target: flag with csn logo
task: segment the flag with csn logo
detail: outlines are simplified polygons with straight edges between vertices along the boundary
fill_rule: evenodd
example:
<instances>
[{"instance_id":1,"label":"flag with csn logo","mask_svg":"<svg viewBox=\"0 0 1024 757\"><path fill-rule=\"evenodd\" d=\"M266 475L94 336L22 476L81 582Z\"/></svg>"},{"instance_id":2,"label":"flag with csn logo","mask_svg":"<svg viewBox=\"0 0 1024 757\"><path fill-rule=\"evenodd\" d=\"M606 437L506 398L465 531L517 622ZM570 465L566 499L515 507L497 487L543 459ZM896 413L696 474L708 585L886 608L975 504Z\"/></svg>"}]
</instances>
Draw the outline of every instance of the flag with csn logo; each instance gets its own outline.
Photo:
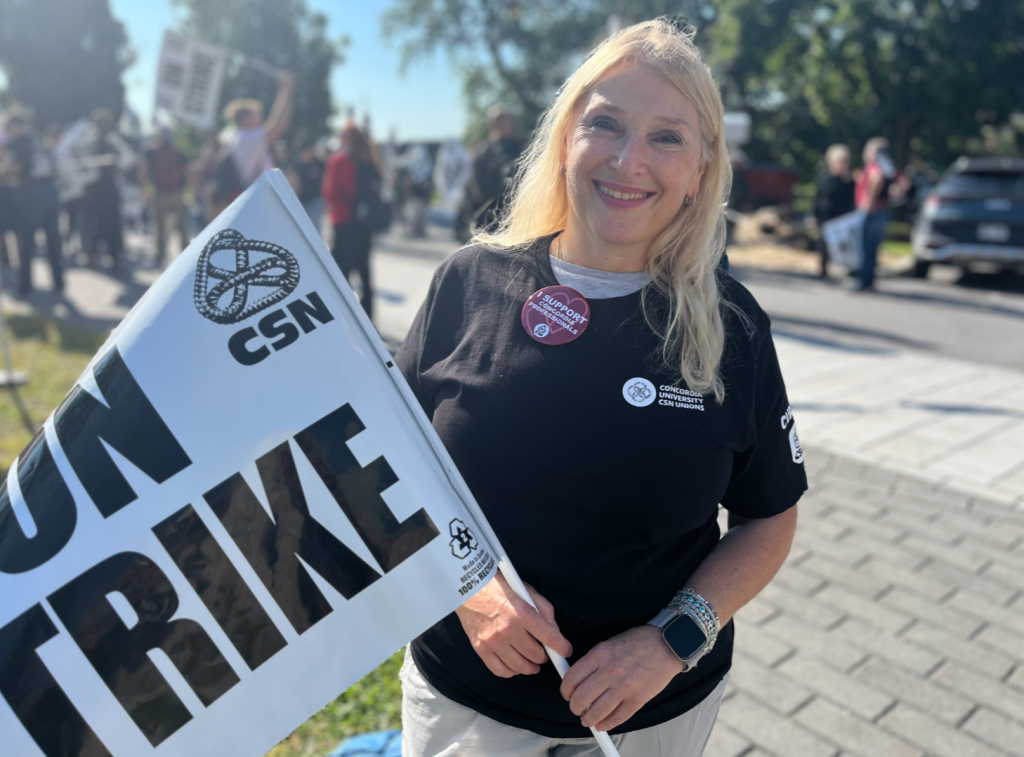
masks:
<instances>
[{"instance_id":1,"label":"flag with csn logo","mask_svg":"<svg viewBox=\"0 0 1024 757\"><path fill-rule=\"evenodd\" d=\"M4 754L26 757L260 756L322 706L480 588L496 572L498 556L478 507L282 175L267 173L193 242L129 314L13 466L0 491L0 722Z\"/></svg>"}]
</instances>

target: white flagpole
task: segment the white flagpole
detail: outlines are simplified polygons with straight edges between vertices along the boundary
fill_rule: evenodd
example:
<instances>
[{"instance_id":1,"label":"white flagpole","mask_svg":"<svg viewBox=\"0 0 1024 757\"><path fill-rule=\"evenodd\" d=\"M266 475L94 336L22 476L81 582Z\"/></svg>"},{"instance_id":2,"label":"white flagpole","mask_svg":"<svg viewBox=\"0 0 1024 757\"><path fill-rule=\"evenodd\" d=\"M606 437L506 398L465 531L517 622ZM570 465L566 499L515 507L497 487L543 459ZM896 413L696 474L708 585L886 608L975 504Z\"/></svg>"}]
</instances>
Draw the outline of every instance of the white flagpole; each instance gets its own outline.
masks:
<instances>
[{"instance_id":1,"label":"white flagpole","mask_svg":"<svg viewBox=\"0 0 1024 757\"><path fill-rule=\"evenodd\" d=\"M514 568L508 560L506 555L499 560L499 568L509 585L519 597L537 609L525 586ZM591 727L590 729L605 757L620 757L618 752L608 733ZM567 660L554 650L544 644L545 651L562 679L570 668Z\"/></svg>"},{"instance_id":2,"label":"white flagpole","mask_svg":"<svg viewBox=\"0 0 1024 757\"><path fill-rule=\"evenodd\" d=\"M450 482L487 541L498 551L499 569L515 593L532 607L537 608L497 537L446 449L424 413L418 401L384 345L372 323L348 286L338 281L339 289L354 318L361 326L377 349L379 357L386 365L392 378L446 473ZM280 170L272 170L263 174L297 222L304 235L333 277L336 266L322 239L299 202L297 197ZM605 757L621 757L607 733L590 728ZM545 651L562 678L570 667L566 659L545 645Z\"/></svg>"}]
</instances>

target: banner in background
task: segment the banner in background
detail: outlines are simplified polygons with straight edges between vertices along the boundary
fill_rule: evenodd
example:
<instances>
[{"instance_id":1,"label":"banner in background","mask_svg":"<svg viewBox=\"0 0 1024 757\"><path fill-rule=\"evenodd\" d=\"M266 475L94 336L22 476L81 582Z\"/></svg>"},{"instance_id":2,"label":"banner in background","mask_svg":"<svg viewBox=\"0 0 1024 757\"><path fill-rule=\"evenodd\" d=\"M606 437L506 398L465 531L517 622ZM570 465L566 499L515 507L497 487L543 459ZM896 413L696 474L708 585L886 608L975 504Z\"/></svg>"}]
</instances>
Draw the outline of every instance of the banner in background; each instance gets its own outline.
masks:
<instances>
[{"instance_id":1,"label":"banner in background","mask_svg":"<svg viewBox=\"0 0 1024 757\"><path fill-rule=\"evenodd\" d=\"M865 215L859 211L854 211L833 219L823 224L820 231L823 236L829 255L833 262L850 270L855 270L859 268L862 257L862 246Z\"/></svg>"},{"instance_id":2,"label":"banner in background","mask_svg":"<svg viewBox=\"0 0 1024 757\"><path fill-rule=\"evenodd\" d=\"M157 107L165 110L178 120L201 129L214 129L218 117L216 112L220 99L227 59L227 51L192 39L170 30L165 30L158 66L155 100Z\"/></svg>"},{"instance_id":3,"label":"banner in background","mask_svg":"<svg viewBox=\"0 0 1024 757\"><path fill-rule=\"evenodd\" d=\"M259 756L368 671L476 592L496 572L499 555L483 535L490 532L448 455L284 179L276 170L263 176L188 247L128 315L10 471L0 491L0 722L4 753L22 757Z\"/></svg>"}]
</instances>

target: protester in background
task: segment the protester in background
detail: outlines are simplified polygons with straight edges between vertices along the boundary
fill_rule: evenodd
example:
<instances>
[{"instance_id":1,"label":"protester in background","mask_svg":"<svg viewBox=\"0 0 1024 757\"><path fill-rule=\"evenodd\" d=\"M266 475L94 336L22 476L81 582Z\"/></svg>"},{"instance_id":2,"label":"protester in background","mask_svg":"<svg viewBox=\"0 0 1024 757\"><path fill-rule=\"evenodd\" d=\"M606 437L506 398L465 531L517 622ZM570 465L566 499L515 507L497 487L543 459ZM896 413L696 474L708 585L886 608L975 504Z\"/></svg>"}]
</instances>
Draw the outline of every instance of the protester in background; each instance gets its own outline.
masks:
<instances>
[{"instance_id":1,"label":"protester in background","mask_svg":"<svg viewBox=\"0 0 1024 757\"><path fill-rule=\"evenodd\" d=\"M293 191L298 194L301 187L299 178L293 163L290 149L286 141L282 139L273 144L273 158L275 167L283 173Z\"/></svg>"},{"instance_id":2,"label":"protester in background","mask_svg":"<svg viewBox=\"0 0 1024 757\"><path fill-rule=\"evenodd\" d=\"M156 229L156 246L155 263L157 267L162 266L167 257L168 227L172 220L180 235L183 250L191 240L188 223L188 213L184 198L184 192L187 181L188 162L184 153L173 144L173 134L167 129L161 129L150 149L145 152L146 159L142 166L142 182L151 181L154 188L153 204Z\"/></svg>"},{"instance_id":3,"label":"protester in background","mask_svg":"<svg viewBox=\"0 0 1024 757\"><path fill-rule=\"evenodd\" d=\"M428 206L434 190L433 177L433 160L427 145L418 144L411 147L401 156L405 169L404 179L405 189L404 195L411 208L411 217L408 221L408 235L412 238L424 238L426 234L426 223Z\"/></svg>"},{"instance_id":4,"label":"protester in background","mask_svg":"<svg viewBox=\"0 0 1024 757\"><path fill-rule=\"evenodd\" d=\"M18 216L14 204L14 185L17 180L10 165L7 161L7 135L0 129L0 268L7 269L11 267L12 260L17 259L20 254L19 245L17 239L17 220Z\"/></svg>"},{"instance_id":5,"label":"protester in background","mask_svg":"<svg viewBox=\"0 0 1024 757\"><path fill-rule=\"evenodd\" d=\"M819 233L816 247L821 257L821 266L820 275L824 278L828 276L827 265L829 256L821 228L827 221L855 210L854 193L855 183L851 175L851 158L849 148L843 144L832 144L825 153L826 171L819 179L814 211Z\"/></svg>"},{"instance_id":6,"label":"protester in background","mask_svg":"<svg viewBox=\"0 0 1024 757\"><path fill-rule=\"evenodd\" d=\"M902 173L906 178L906 221L912 225L916 220L922 206L938 179L935 171L915 152L910 155Z\"/></svg>"},{"instance_id":7,"label":"protester in background","mask_svg":"<svg viewBox=\"0 0 1024 757\"><path fill-rule=\"evenodd\" d=\"M32 261L36 247L35 239L37 230L43 228L46 238L47 256L51 271L54 292L61 293L64 288L64 254L59 222L60 204L56 183L57 170L53 156L33 132L30 120L26 113L18 111L8 115L6 132L8 139L8 162L16 179L14 191L14 206L18 215L20 259L19 264L19 293L24 297L32 293Z\"/></svg>"},{"instance_id":8,"label":"protester in background","mask_svg":"<svg viewBox=\"0 0 1024 757\"><path fill-rule=\"evenodd\" d=\"M875 137L868 140L863 150L864 170L856 182L855 195L857 208L865 213L865 220L862 245L862 258L855 285L855 291L869 291L873 289L879 247L884 238L885 230L890 218L889 199L901 196L905 189L905 179L897 173L894 163L888 153L889 141L883 137Z\"/></svg>"},{"instance_id":9,"label":"protester in background","mask_svg":"<svg viewBox=\"0 0 1024 757\"><path fill-rule=\"evenodd\" d=\"M114 113L104 108L93 111L91 119L95 132L95 137L88 151L98 170L98 177L86 187L85 199L86 225L85 234L86 238L85 249L90 266L98 267L100 243L104 244L111 259L111 267L116 273L123 269L123 242L120 193L117 176L122 156L127 148L116 131Z\"/></svg>"},{"instance_id":10,"label":"protester in background","mask_svg":"<svg viewBox=\"0 0 1024 757\"><path fill-rule=\"evenodd\" d=\"M224 110L224 120L235 123L236 129L234 136L221 152L214 173L214 189L212 199L211 216L215 217L240 194L261 176L264 171L274 167L270 152L270 146L283 137L289 127L293 111L294 79L288 72L281 72L278 78L278 90L269 116L264 123L262 102L248 98L238 98L228 103Z\"/></svg>"},{"instance_id":11,"label":"protester in background","mask_svg":"<svg viewBox=\"0 0 1024 757\"><path fill-rule=\"evenodd\" d=\"M489 133L488 142L473 161L473 180L468 191L476 204L473 214L473 227L482 230L493 230L495 220L504 212L510 185L518 161L524 149L524 142L515 135L516 125L513 116L501 105L495 105L488 110Z\"/></svg>"},{"instance_id":12,"label":"protester in background","mask_svg":"<svg viewBox=\"0 0 1024 757\"><path fill-rule=\"evenodd\" d=\"M193 193L194 203L191 214L194 228L197 232L205 228L212 218L212 194L214 190L214 174L221 149L219 138L216 132L211 131L204 134L202 141L195 159L189 164L188 171L189 183Z\"/></svg>"},{"instance_id":13,"label":"protester in background","mask_svg":"<svg viewBox=\"0 0 1024 757\"><path fill-rule=\"evenodd\" d=\"M662 19L625 29L605 41L566 82L542 120L498 230L448 258L439 269L396 362L532 594L537 611L515 594L501 575L409 645L402 672L404 757L511 755L533 757L598 755L587 727L610 731L623 757L699 757L708 739L725 689L732 651L734 614L762 590L785 560L796 526L796 504L806 487L803 459L766 315L746 289L718 266L724 246L724 207L730 171L719 92L689 35ZM541 644L571 659L571 667L561 683ZM719 503L729 511L731 528L719 538ZM548 320L538 315L552 300L565 307Z\"/></svg>"},{"instance_id":14,"label":"protester in background","mask_svg":"<svg viewBox=\"0 0 1024 757\"><path fill-rule=\"evenodd\" d=\"M294 169L299 183L299 187L297 193L302 204L318 233L320 233L324 206L324 202L321 193L325 169L325 163L316 155L316 144L311 140L303 144L298 158L294 165Z\"/></svg>"},{"instance_id":15,"label":"protester in background","mask_svg":"<svg viewBox=\"0 0 1024 757\"><path fill-rule=\"evenodd\" d=\"M361 286L360 300L366 314L373 320L373 296L370 257L376 215L381 212L382 204L380 193L381 182L379 170L373 161L371 147L365 135L350 121L341 131L341 149L330 156L325 169L322 187L322 196L328 207L334 234L332 254L346 280L354 269L359 275Z\"/></svg>"}]
</instances>

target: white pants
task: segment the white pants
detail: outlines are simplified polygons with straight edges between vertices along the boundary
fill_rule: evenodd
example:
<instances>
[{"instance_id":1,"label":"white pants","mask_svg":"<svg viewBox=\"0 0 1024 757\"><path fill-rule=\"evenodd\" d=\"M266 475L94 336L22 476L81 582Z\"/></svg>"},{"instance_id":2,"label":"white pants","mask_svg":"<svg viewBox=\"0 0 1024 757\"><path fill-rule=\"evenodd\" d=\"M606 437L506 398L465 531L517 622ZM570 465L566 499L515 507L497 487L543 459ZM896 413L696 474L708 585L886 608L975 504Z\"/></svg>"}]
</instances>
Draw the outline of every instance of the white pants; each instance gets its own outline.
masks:
<instances>
[{"instance_id":1,"label":"white pants","mask_svg":"<svg viewBox=\"0 0 1024 757\"><path fill-rule=\"evenodd\" d=\"M552 738L500 723L445 697L424 679L407 650L400 676L403 686L403 734L402 757L600 757L601 751L593 738ZM711 733L728 680L728 675L700 704L671 721L649 728L611 736L622 757L700 757Z\"/></svg>"}]
</instances>

